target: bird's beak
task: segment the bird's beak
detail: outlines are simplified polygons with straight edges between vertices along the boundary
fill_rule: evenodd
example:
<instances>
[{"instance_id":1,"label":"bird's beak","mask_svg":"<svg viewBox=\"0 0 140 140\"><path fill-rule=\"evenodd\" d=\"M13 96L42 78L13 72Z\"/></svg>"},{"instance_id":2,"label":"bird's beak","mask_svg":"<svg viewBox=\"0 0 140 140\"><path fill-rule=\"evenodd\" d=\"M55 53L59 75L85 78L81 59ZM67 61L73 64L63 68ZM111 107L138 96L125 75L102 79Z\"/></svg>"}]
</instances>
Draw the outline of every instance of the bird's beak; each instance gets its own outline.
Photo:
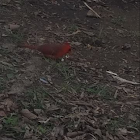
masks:
<instances>
[{"instance_id":1,"label":"bird's beak","mask_svg":"<svg viewBox=\"0 0 140 140\"><path fill-rule=\"evenodd\" d=\"M68 54L64 57L69 58L70 56Z\"/></svg>"}]
</instances>

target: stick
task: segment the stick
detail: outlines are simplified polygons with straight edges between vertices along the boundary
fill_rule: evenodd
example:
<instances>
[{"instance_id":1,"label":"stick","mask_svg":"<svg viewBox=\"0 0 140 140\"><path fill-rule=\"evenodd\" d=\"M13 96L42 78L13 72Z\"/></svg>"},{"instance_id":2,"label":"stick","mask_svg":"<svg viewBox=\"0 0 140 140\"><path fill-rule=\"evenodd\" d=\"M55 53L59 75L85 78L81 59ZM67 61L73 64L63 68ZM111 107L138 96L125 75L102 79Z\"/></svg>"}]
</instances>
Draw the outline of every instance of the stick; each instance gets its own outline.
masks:
<instances>
[{"instance_id":1,"label":"stick","mask_svg":"<svg viewBox=\"0 0 140 140\"><path fill-rule=\"evenodd\" d=\"M87 8L88 8L97 16L95 17L101 18L101 16L96 12L85 2L83 2Z\"/></svg>"},{"instance_id":2,"label":"stick","mask_svg":"<svg viewBox=\"0 0 140 140\"><path fill-rule=\"evenodd\" d=\"M113 77L113 78L118 80L122 82L123 83L127 83L135 85L139 85L140 83L135 82L124 79L118 76L119 75L110 71L105 71Z\"/></svg>"}]
</instances>

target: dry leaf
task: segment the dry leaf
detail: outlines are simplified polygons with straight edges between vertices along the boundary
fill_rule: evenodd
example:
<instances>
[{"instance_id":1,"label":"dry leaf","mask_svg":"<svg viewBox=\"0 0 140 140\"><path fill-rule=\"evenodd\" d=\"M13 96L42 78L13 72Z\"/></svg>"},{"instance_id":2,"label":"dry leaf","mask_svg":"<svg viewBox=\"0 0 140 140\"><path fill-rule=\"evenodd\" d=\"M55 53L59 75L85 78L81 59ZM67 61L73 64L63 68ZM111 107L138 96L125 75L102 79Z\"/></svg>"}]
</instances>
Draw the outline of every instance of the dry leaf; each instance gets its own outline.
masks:
<instances>
[{"instance_id":1,"label":"dry leaf","mask_svg":"<svg viewBox=\"0 0 140 140\"><path fill-rule=\"evenodd\" d=\"M85 96L85 92L82 91L80 95L80 99L83 99Z\"/></svg>"},{"instance_id":2,"label":"dry leaf","mask_svg":"<svg viewBox=\"0 0 140 140\"><path fill-rule=\"evenodd\" d=\"M34 132L30 131L27 129L24 135L24 139L28 139L32 137L33 133Z\"/></svg>"},{"instance_id":3,"label":"dry leaf","mask_svg":"<svg viewBox=\"0 0 140 140\"><path fill-rule=\"evenodd\" d=\"M106 133L107 140L109 137L110 140L114 140L113 136L111 135L107 132Z\"/></svg>"},{"instance_id":4,"label":"dry leaf","mask_svg":"<svg viewBox=\"0 0 140 140\"><path fill-rule=\"evenodd\" d=\"M47 79L50 84L53 84L52 79L50 75L46 75Z\"/></svg>"},{"instance_id":5,"label":"dry leaf","mask_svg":"<svg viewBox=\"0 0 140 140\"><path fill-rule=\"evenodd\" d=\"M127 135L127 129L125 128L119 128L118 130L118 134L123 135Z\"/></svg>"},{"instance_id":6,"label":"dry leaf","mask_svg":"<svg viewBox=\"0 0 140 140\"><path fill-rule=\"evenodd\" d=\"M60 127L56 127L53 129L52 136L56 137L61 136L65 135L64 134L64 130L63 126L58 126Z\"/></svg>"},{"instance_id":7,"label":"dry leaf","mask_svg":"<svg viewBox=\"0 0 140 140\"><path fill-rule=\"evenodd\" d=\"M50 121L51 118L46 119L48 120L42 120L38 121L39 123L46 124Z\"/></svg>"},{"instance_id":8,"label":"dry leaf","mask_svg":"<svg viewBox=\"0 0 140 140\"><path fill-rule=\"evenodd\" d=\"M0 105L0 109L4 109L4 105Z\"/></svg>"},{"instance_id":9,"label":"dry leaf","mask_svg":"<svg viewBox=\"0 0 140 140\"><path fill-rule=\"evenodd\" d=\"M79 42L73 42L72 40L71 44L74 45L78 46L82 44Z\"/></svg>"},{"instance_id":10,"label":"dry leaf","mask_svg":"<svg viewBox=\"0 0 140 140\"><path fill-rule=\"evenodd\" d=\"M61 109L56 106L56 105L52 105L46 109L48 110L46 111L54 111L59 110Z\"/></svg>"},{"instance_id":11,"label":"dry leaf","mask_svg":"<svg viewBox=\"0 0 140 140\"><path fill-rule=\"evenodd\" d=\"M95 16L93 12L90 10L87 12L87 16L90 17L94 17Z\"/></svg>"},{"instance_id":12,"label":"dry leaf","mask_svg":"<svg viewBox=\"0 0 140 140\"><path fill-rule=\"evenodd\" d=\"M1 140L14 140L16 139L5 137L1 138L0 139Z\"/></svg>"},{"instance_id":13,"label":"dry leaf","mask_svg":"<svg viewBox=\"0 0 140 140\"><path fill-rule=\"evenodd\" d=\"M94 49L92 48L94 47L89 44L87 46L87 48L90 50Z\"/></svg>"},{"instance_id":14,"label":"dry leaf","mask_svg":"<svg viewBox=\"0 0 140 140\"><path fill-rule=\"evenodd\" d=\"M96 129L94 133L95 134L96 134L100 137L102 137L102 133L100 129Z\"/></svg>"},{"instance_id":15,"label":"dry leaf","mask_svg":"<svg viewBox=\"0 0 140 140\"><path fill-rule=\"evenodd\" d=\"M68 137L64 136L64 140L74 140Z\"/></svg>"},{"instance_id":16,"label":"dry leaf","mask_svg":"<svg viewBox=\"0 0 140 140\"><path fill-rule=\"evenodd\" d=\"M82 135L83 134L85 133L81 131L76 131L78 132L68 132L67 135L69 137L73 137L71 138Z\"/></svg>"},{"instance_id":17,"label":"dry leaf","mask_svg":"<svg viewBox=\"0 0 140 140\"><path fill-rule=\"evenodd\" d=\"M24 86L22 84L16 83L14 84L13 84L9 92L7 93L10 94L18 94L18 95L22 93L24 90Z\"/></svg>"},{"instance_id":18,"label":"dry leaf","mask_svg":"<svg viewBox=\"0 0 140 140\"><path fill-rule=\"evenodd\" d=\"M29 119L33 119L31 120L36 119L38 118L38 117L27 109L22 109L21 114L28 118Z\"/></svg>"},{"instance_id":19,"label":"dry leaf","mask_svg":"<svg viewBox=\"0 0 140 140\"><path fill-rule=\"evenodd\" d=\"M4 111L0 111L0 117L5 117L6 115Z\"/></svg>"},{"instance_id":20,"label":"dry leaf","mask_svg":"<svg viewBox=\"0 0 140 140\"><path fill-rule=\"evenodd\" d=\"M10 99L6 99L2 104L6 106L8 112L9 111L14 110L18 108L16 104Z\"/></svg>"},{"instance_id":21,"label":"dry leaf","mask_svg":"<svg viewBox=\"0 0 140 140\"><path fill-rule=\"evenodd\" d=\"M34 82L29 79L23 79L22 81L24 86L29 87L30 87L30 85Z\"/></svg>"},{"instance_id":22,"label":"dry leaf","mask_svg":"<svg viewBox=\"0 0 140 140\"><path fill-rule=\"evenodd\" d=\"M20 26L21 25L13 24L9 24L9 28L12 30L15 30L19 28Z\"/></svg>"},{"instance_id":23,"label":"dry leaf","mask_svg":"<svg viewBox=\"0 0 140 140\"><path fill-rule=\"evenodd\" d=\"M94 36L96 35L92 32L88 31L84 31L82 32L92 37L93 36Z\"/></svg>"},{"instance_id":24,"label":"dry leaf","mask_svg":"<svg viewBox=\"0 0 140 140\"><path fill-rule=\"evenodd\" d=\"M38 115L43 111L40 109L34 109L34 112Z\"/></svg>"},{"instance_id":25,"label":"dry leaf","mask_svg":"<svg viewBox=\"0 0 140 140\"><path fill-rule=\"evenodd\" d=\"M133 115L131 113L128 117L130 120L135 121L138 119Z\"/></svg>"},{"instance_id":26,"label":"dry leaf","mask_svg":"<svg viewBox=\"0 0 140 140\"><path fill-rule=\"evenodd\" d=\"M38 137L36 136L31 136L33 137L29 140L38 140Z\"/></svg>"}]
</instances>

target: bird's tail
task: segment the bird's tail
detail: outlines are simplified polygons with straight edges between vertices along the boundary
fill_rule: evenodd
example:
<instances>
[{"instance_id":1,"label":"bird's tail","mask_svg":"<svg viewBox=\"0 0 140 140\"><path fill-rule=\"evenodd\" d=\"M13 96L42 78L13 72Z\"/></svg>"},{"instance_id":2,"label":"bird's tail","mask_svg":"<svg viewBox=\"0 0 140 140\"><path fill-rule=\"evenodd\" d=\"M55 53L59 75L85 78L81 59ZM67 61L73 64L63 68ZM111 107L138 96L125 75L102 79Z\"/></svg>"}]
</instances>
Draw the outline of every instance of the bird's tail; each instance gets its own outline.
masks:
<instances>
[{"instance_id":1,"label":"bird's tail","mask_svg":"<svg viewBox=\"0 0 140 140\"><path fill-rule=\"evenodd\" d=\"M18 47L23 48L28 48L33 50L37 50L39 48L37 46L25 44L21 44L17 45Z\"/></svg>"}]
</instances>

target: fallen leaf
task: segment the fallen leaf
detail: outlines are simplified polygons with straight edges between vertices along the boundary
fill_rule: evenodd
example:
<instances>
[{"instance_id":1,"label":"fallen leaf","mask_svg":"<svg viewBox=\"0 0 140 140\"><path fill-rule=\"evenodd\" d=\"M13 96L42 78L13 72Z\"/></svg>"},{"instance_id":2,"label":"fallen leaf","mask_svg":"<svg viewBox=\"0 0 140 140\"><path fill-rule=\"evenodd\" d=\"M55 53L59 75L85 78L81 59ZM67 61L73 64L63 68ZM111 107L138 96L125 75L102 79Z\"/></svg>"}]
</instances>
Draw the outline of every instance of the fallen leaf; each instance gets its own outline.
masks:
<instances>
[{"instance_id":1,"label":"fallen leaf","mask_svg":"<svg viewBox=\"0 0 140 140\"><path fill-rule=\"evenodd\" d=\"M90 17L96 17L94 13L90 10L87 12L87 16Z\"/></svg>"},{"instance_id":2,"label":"fallen leaf","mask_svg":"<svg viewBox=\"0 0 140 140\"><path fill-rule=\"evenodd\" d=\"M28 129L25 131L24 138L24 139L28 139L32 137L33 133L34 132L30 131Z\"/></svg>"},{"instance_id":3,"label":"fallen leaf","mask_svg":"<svg viewBox=\"0 0 140 140\"><path fill-rule=\"evenodd\" d=\"M47 79L50 84L53 84L52 79L50 75L46 75Z\"/></svg>"},{"instance_id":4,"label":"fallen leaf","mask_svg":"<svg viewBox=\"0 0 140 140\"><path fill-rule=\"evenodd\" d=\"M61 109L56 106L56 105L52 105L46 109L48 110L46 111L54 111L59 110Z\"/></svg>"},{"instance_id":5,"label":"fallen leaf","mask_svg":"<svg viewBox=\"0 0 140 140\"><path fill-rule=\"evenodd\" d=\"M92 48L94 47L89 44L87 46L87 48L90 50L94 49Z\"/></svg>"},{"instance_id":6,"label":"fallen leaf","mask_svg":"<svg viewBox=\"0 0 140 140\"><path fill-rule=\"evenodd\" d=\"M38 117L27 109L22 109L21 114L28 118L29 119L34 120L32 119L37 119Z\"/></svg>"},{"instance_id":7,"label":"fallen leaf","mask_svg":"<svg viewBox=\"0 0 140 140\"><path fill-rule=\"evenodd\" d=\"M38 115L43 111L40 109L34 109L34 112Z\"/></svg>"},{"instance_id":8,"label":"fallen leaf","mask_svg":"<svg viewBox=\"0 0 140 140\"><path fill-rule=\"evenodd\" d=\"M72 138L78 136L82 135L83 134L85 133L81 131L76 131L78 132L69 132L68 131L67 136Z\"/></svg>"},{"instance_id":9,"label":"fallen leaf","mask_svg":"<svg viewBox=\"0 0 140 140\"><path fill-rule=\"evenodd\" d=\"M1 103L5 106L6 106L7 111L9 111L14 110L18 108L16 104L10 99L7 99L3 102Z\"/></svg>"},{"instance_id":10,"label":"fallen leaf","mask_svg":"<svg viewBox=\"0 0 140 140\"><path fill-rule=\"evenodd\" d=\"M0 109L4 109L4 105L0 105Z\"/></svg>"},{"instance_id":11,"label":"fallen leaf","mask_svg":"<svg viewBox=\"0 0 140 140\"><path fill-rule=\"evenodd\" d=\"M0 111L0 117L5 117L6 115L4 111Z\"/></svg>"},{"instance_id":12,"label":"fallen leaf","mask_svg":"<svg viewBox=\"0 0 140 140\"><path fill-rule=\"evenodd\" d=\"M135 122L137 119L134 115L130 114L128 117L129 119Z\"/></svg>"},{"instance_id":13,"label":"fallen leaf","mask_svg":"<svg viewBox=\"0 0 140 140\"><path fill-rule=\"evenodd\" d=\"M20 93L21 95L24 90L24 86L22 84L16 83L14 84L13 84L9 92L7 93L10 94L18 94L19 95Z\"/></svg>"},{"instance_id":14,"label":"fallen leaf","mask_svg":"<svg viewBox=\"0 0 140 140\"><path fill-rule=\"evenodd\" d=\"M1 140L14 140L16 139L5 137L4 137L0 139Z\"/></svg>"},{"instance_id":15,"label":"fallen leaf","mask_svg":"<svg viewBox=\"0 0 140 140\"><path fill-rule=\"evenodd\" d=\"M94 133L95 134L99 136L100 137L102 137L102 133L100 129L96 129Z\"/></svg>"},{"instance_id":16,"label":"fallen leaf","mask_svg":"<svg viewBox=\"0 0 140 140\"><path fill-rule=\"evenodd\" d=\"M31 140L38 140L38 137L36 136L32 136Z\"/></svg>"},{"instance_id":17,"label":"fallen leaf","mask_svg":"<svg viewBox=\"0 0 140 140\"><path fill-rule=\"evenodd\" d=\"M113 136L111 135L107 132L106 133L107 140L108 140L109 137L110 140L114 140Z\"/></svg>"},{"instance_id":18,"label":"fallen leaf","mask_svg":"<svg viewBox=\"0 0 140 140\"><path fill-rule=\"evenodd\" d=\"M24 86L29 87L30 87L30 85L34 82L29 79L23 79L22 81Z\"/></svg>"},{"instance_id":19,"label":"fallen leaf","mask_svg":"<svg viewBox=\"0 0 140 140\"><path fill-rule=\"evenodd\" d=\"M127 129L125 128L119 128L118 130L118 134L125 135L127 135Z\"/></svg>"},{"instance_id":20,"label":"fallen leaf","mask_svg":"<svg viewBox=\"0 0 140 140\"><path fill-rule=\"evenodd\" d=\"M78 46L82 44L79 42L73 42L72 40L71 44L74 45Z\"/></svg>"},{"instance_id":21,"label":"fallen leaf","mask_svg":"<svg viewBox=\"0 0 140 140\"><path fill-rule=\"evenodd\" d=\"M50 120L51 118L46 119L48 120L43 120L37 121L42 124L47 124Z\"/></svg>"},{"instance_id":22,"label":"fallen leaf","mask_svg":"<svg viewBox=\"0 0 140 140\"><path fill-rule=\"evenodd\" d=\"M64 134L64 127L62 126L58 126L60 127L54 127L53 131L52 132L52 136L56 137L61 136L65 135Z\"/></svg>"},{"instance_id":23,"label":"fallen leaf","mask_svg":"<svg viewBox=\"0 0 140 140\"><path fill-rule=\"evenodd\" d=\"M88 31L84 31L82 32L90 36L94 36L95 34L92 32Z\"/></svg>"},{"instance_id":24,"label":"fallen leaf","mask_svg":"<svg viewBox=\"0 0 140 140\"><path fill-rule=\"evenodd\" d=\"M13 24L9 24L9 28L12 30L15 30L19 28L20 26L21 25Z\"/></svg>"},{"instance_id":25,"label":"fallen leaf","mask_svg":"<svg viewBox=\"0 0 140 140\"><path fill-rule=\"evenodd\" d=\"M74 140L68 137L64 136L64 140Z\"/></svg>"},{"instance_id":26,"label":"fallen leaf","mask_svg":"<svg viewBox=\"0 0 140 140\"><path fill-rule=\"evenodd\" d=\"M80 99L83 99L85 96L85 92L81 92L80 97Z\"/></svg>"}]
</instances>

